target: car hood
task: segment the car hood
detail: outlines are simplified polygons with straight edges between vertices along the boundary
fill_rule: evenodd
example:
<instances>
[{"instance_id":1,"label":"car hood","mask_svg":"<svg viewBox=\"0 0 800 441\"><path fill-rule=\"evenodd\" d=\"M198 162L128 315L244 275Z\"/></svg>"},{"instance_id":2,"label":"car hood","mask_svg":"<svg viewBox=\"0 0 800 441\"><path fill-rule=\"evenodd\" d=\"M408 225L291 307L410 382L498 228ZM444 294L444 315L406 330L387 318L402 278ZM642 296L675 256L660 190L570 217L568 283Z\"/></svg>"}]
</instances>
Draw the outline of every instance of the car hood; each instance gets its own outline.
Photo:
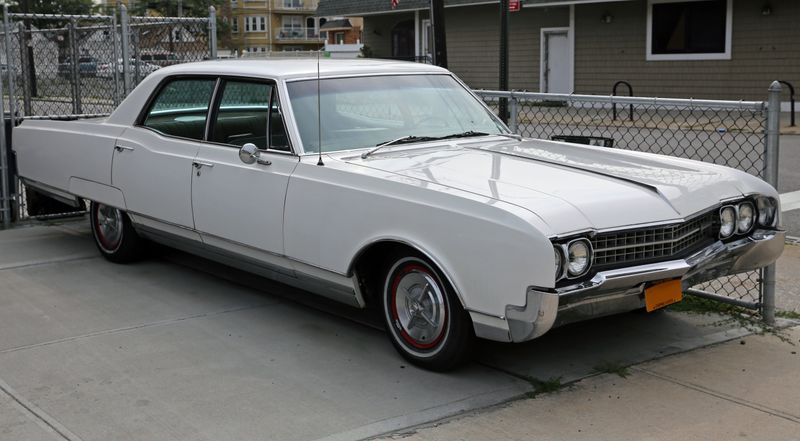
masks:
<instances>
[{"instance_id":1,"label":"car hood","mask_svg":"<svg viewBox=\"0 0 800 441\"><path fill-rule=\"evenodd\" d=\"M639 152L537 140L513 141L482 141L478 142L458 142L421 147L397 146L388 148L364 159L357 156L341 157L344 161L466 191L519 206L531 211L550 227L548 234L561 234L588 229L604 229L683 219L719 204L721 200L738 197L753 191L742 173L728 168L700 162Z\"/></svg>"}]
</instances>

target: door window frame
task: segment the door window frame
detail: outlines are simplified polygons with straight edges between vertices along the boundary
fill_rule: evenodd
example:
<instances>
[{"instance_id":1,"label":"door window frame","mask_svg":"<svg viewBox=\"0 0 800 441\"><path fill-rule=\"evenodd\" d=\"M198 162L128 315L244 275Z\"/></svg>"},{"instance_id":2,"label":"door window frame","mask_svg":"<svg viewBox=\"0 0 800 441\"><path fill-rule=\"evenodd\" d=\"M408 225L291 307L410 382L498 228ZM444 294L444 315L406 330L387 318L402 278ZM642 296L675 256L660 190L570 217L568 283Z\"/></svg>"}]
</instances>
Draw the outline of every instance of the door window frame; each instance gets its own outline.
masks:
<instances>
[{"instance_id":1,"label":"door window frame","mask_svg":"<svg viewBox=\"0 0 800 441\"><path fill-rule=\"evenodd\" d=\"M273 149L257 149L261 152L288 155L295 155L285 116L286 112L283 108L283 101L280 96L278 82L272 79L232 76L219 76L208 118L204 139L204 143L238 149L242 147L234 144L223 143L210 140L212 129L218 115L224 93L224 86L226 82L236 82L265 84L271 86L271 92L269 104L269 112L272 113L272 100L276 96L281 107L281 119L288 143L289 151ZM271 121L269 113L267 119L267 140L268 146L270 145L271 129Z\"/></svg>"},{"instance_id":2,"label":"door window frame","mask_svg":"<svg viewBox=\"0 0 800 441\"><path fill-rule=\"evenodd\" d=\"M133 127L145 129L165 138L194 142L201 144L207 144L239 149L240 147L235 145L215 142L209 140L211 120L215 120L221 98L220 90L225 80L248 82L257 82L271 84L282 107L281 111L282 121L289 145L289 151L271 149L267 150L258 149L264 153L299 156L294 147L293 137L295 132L290 131L290 126L287 122L287 110L286 106L287 100L281 96L281 89L277 80L265 78L257 78L248 76L226 75L192 74L177 74L164 77L154 89L134 122ZM215 81L215 85L210 99L203 140L200 140L163 133L144 125L146 119L156 100L166 86L174 81L185 79L206 79Z\"/></svg>"},{"instance_id":3,"label":"door window frame","mask_svg":"<svg viewBox=\"0 0 800 441\"><path fill-rule=\"evenodd\" d=\"M164 137L188 141L199 142L204 142L207 134L208 123L214 101L219 85L219 77L214 75L185 75L179 74L166 77L161 81L151 94L142 109L134 123L134 127L142 128L153 132ZM150 127L144 124L162 91L171 83L180 80L211 80L215 82L214 88L210 97L206 117L206 125L203 139L189 138L161 132Z\"/></svg>"}]
</instances>

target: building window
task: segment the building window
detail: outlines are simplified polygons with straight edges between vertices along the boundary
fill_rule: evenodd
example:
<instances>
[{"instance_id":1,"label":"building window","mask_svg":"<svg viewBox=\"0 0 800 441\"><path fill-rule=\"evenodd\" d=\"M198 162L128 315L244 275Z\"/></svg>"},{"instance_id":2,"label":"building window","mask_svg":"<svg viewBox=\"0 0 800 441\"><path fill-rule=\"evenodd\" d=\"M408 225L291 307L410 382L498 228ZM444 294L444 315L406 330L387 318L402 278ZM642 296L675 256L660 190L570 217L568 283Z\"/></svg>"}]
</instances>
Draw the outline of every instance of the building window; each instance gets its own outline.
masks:
<instances>
[{"instance_id":1,"label":"building window","mask_svg":"<svg viewBox=\"0 0 800 441\"><path fill-rule=\"evenodd\" d=\"M238 4L237 0L231 0L230 3L231 4L231 8L235 8L239 5Z\"/></svg>"},{"instance_id":2,"label":"building window","mask_svg":"<svg viewBox=\"0 0 800 441\"><path fill-rule=\"evenodd\" d=\"M263 16L249 16L245 18L245 32L257 32L266 30L266 18Z\"/></svg>"},{"instance_id":3,"label":"building window","mask_svg":"<svg viewBox=\"0 0 800 441\"><path fill-rule=\"evenodd\" d=\"M337 32L334 34L334 38L335 44L344 44L345 40L345 33L343 32Z\"/></svg>"},{"instance_id":4,"label":"building window","mask_svg":"<svg viewBox=\"0 0 800 441\"><path fill-rule=\"evenodd\" d=\"M238 19L237 17L233 17L231 20L231 31L234 33L238 33L239 31L239 26Z\"/></svg>"},{"instance_id":5,"label":"building window","mask_svg":"<svg viewBox=\"0 0 800 441\"><path fill-rule=\"evenodd\" d=\"M647 37L647 60L718 60L731 58L732 6L732 0L648 0Z\"/></svg>"}]
</instances>

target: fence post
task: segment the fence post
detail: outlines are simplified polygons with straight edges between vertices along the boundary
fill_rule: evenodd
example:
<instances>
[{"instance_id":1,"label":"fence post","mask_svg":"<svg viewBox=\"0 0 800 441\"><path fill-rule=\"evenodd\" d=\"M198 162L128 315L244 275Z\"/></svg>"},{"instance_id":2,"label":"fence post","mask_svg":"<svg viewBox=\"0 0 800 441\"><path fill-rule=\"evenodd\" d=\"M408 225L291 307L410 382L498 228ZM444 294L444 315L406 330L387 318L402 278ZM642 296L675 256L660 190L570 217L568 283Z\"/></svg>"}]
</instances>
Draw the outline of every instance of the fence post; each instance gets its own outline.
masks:
<instances>
[{"instance_id":1,"label":"fence post","mask_svg":"<svg viewBox=\"0 0 800 441\"><path fill-rule=\"evenodd\" d=\"M29 36L27 31L23 22L19 22L18 29L20 52L20 65L22 70L23 86L23 109L24 115L28 116L33 114L31 100L31 78L36 72L30 72L30 63L28 59L28 46Z\"/></svg>"},{"instance_id":2,"label":"fence post","mask_svg":"<svg viewBox=\"0 0 800 441\"><path fill-rule=\"evenodd\" d=\"M11 206L9 174L9 161L7 155L5 114L4 101L0 95L0 116L3 118L0 121L0 179L3 181L0 184L0 211L2 215L3 228L9 228L11 220ZM3 82L1 74L0 77L0 94L3 89ZM10 70L14 67L7 59L7 69ZM9 103L13 97L9 96ZM8 28L5 33L9 33Z\"/></svg>"},{"instance_id":3,"label":"fence post","mask_svg":"<svg viewBox=\"0 0 800 441\"><path fill-rule=\"evenodd\" d=\"M120 11L121 41L123 80L123 93L126 97L130 93L131 89L130 66L130 26L127 8L122 2L119 7Z\"/></svg>"},{"instance_id":4,"label":"fence post","mask_svg":"<svg viewBox=\"0 0 800 441\"><path fill-rule=\"evenodd\" d=\"M78 49L76 23L75 19L71 17L68 27L68 35L70 52L71 66L70 72L72 89L72 107L73 114L82 114L81 108L80 83L80 54Z\"/></svg>"},{"instance_id":5,"label":"fence post","mask_svg":"<svg viewBox=\"0 0 800 441\"><path fill-rule=\"evenodd\" d=\"M509 107L510 114L510 127L511 131L515 134L519 134L518 131L518 100L516 96L515 97L512 92L510 100L510 109Z\"/></svg>"},{"instance_id":6,"label":"fence post","mask_svg":"<svg viewBox=\"0 0 800 441\"><path fill-rule=\"evenodd\" d=\"M118 61L120 56L119 51L119 38L117 32L117 19L116 14L112 14L111 21L112 53L112 58L111 62L112 66L112 80L114 84L114 102L115 106L119 105L121 101L120 93L119 74L119 66Z\"/></svg>"},{"instance_id":7,"label":"fence post","mask_svg":"<svg viewBox=\"0 0 800 441\"><path fill-rule=\"evenodd\" d=\"M217 59L217 29L216 10L214 6L209 6L209 46L210 44L209 53L209 58L213 60L213 59Z\"/></svg>"},{"instance_id":8,"label":"fence post","mask_svg":"<svg viewBox=\"0 0 800 441\"><path fill-rule=\"evenodd\" d=\"M16 107L15 84L16 66L13 65L12 60L12 33L13 31L9 14L8 4L4 4L4 22L6 54L6 60L8 79L9 103L9 108L8 110L12 116L16 114Z\"/></svg>"},{"instance_id":9,"label":"fence post","mask_svg":"<svg viewBox=\"0 0 800 441\"><path fill-rule=\"evenodd\" d=\"M778 169L780 126L780 100L782 88L778 81L774 81L770 86L768 90L766 145L764 160L764 176L766 181L774 187L778 188ZM762 315L765 323L770 326L775 324L775 309L776 267L774 263L763 269L762 275L763 281Z\"/></svg>"}]
</instances>

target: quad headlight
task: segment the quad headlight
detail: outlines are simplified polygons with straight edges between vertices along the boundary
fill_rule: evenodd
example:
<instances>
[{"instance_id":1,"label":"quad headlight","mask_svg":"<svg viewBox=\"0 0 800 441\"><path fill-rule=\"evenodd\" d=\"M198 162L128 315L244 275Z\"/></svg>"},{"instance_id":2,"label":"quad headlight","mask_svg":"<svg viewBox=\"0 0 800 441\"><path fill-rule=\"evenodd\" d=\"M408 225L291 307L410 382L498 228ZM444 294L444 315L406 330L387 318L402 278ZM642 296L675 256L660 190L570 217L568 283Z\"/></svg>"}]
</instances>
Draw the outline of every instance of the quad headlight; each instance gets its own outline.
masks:
<instances>
[{"instance_id":1,"label":"quad headlight","mask_svg":"<svg viewBox=\"0 0 800 441\"><path fill-rule=\"evenodd\" d=\"M559 246L554 246L555 268L555 274L556 280L560 279L563 275L563 267L564 261L563 257L562 252Z\"/></svg>"},{"instance_id":2,"label":"quad headlight","mask_svg":"<svg viewBox=\"0 0 800 441\"><path fill-rule=\"evenodd\" d=\"M720 237L724 239L729 237L733 235L736 230L736 209L732 206L724 206L720 211Z\"/></svg>"},{"instance_id":3,"label":"quad headlight","mask_svg":"<svg viewBox=\"0 0 800 441\"><path fill-rule=\"evenodd\" d=\"M591 265L591 245L586 239L579 239L569 243L567 247L567 272L570 277L577 277L586 273Z\"/></svg>"},{"instance_id":4,"label":"quad headlight","mask_svg":"<svg viewBox=\"0 0 800 441\"><path fill-rule=\"evenodd\" d=\"M755 208L751 202L742 202L737 207L737 234L745 234L751 230L755 221Z\"/></svg>"},{"instance_id":5,"label":"quad headlight","mask_svg":"<svg viewBox=\"0 0 800 441\"><path fill-rule=\"evenodd\" d=\"M776 200L769 197L761 196L756 199L757 214L758 212L757 221L758 225L765 227L775 227L777 222L777 215L778 205Z\"/></svg>"},{"instance_id":6,"label":"quad headlight","mask_svg":"<svg viewBox=\"0 0 800 441\"><path fill-rule=\"evenodd\" d=\"M588 273L592 263L592 246L588 239L580 238L571 241L565 244L554 244L555 272L556 280L566 278L575 279Z\"/></svg>"}]
</instances>

